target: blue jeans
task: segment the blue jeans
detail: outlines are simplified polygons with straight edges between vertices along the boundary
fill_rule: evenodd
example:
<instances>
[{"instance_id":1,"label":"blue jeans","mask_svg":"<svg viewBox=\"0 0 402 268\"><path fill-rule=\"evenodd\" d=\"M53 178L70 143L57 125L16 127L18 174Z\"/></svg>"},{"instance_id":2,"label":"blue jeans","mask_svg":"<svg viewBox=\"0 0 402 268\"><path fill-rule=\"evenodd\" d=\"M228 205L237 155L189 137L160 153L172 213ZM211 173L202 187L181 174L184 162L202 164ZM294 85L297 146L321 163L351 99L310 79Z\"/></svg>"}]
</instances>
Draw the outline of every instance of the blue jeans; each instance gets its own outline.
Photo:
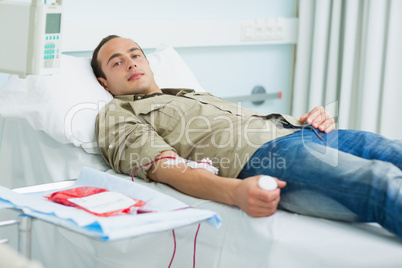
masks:
<instances>
[{"instance_id":1,"label":"blue jeans","mask_svg":"<svg viewBox=\"0 0 402 268\"><path fill-rule=\"evenodd\" d=\"M281 200L279 204L279 208L301 214L331 219L349 221L376 222L402 239L402 141L391 141L379 135L367 132L350 130L335 130L327 134L320 132L310 126L290 135L269 142L262 146L251 158L241 172L238 177L242 179L252 176L261 174L274 176L287 182L287 186L281 190Z\"/></svg>"}]
</instances>

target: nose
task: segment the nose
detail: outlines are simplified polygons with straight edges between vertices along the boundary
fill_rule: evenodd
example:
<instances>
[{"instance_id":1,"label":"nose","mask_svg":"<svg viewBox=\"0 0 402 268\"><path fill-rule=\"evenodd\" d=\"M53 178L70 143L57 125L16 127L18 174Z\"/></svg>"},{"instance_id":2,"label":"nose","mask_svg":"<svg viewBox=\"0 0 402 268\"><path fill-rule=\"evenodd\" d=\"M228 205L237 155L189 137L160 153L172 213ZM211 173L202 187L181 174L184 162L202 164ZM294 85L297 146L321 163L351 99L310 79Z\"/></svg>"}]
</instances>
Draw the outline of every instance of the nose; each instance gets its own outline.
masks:
<instances>
[{"instance_id":1,"label":"nose","mask_svg":"<svg viewBox=\"0 0 402 268\"><path fill-rule=\"evenodd\" d=\"M127 69L130 70L133 68L136 68L137 66L137 65L134 61L134 60L130 58L128 62L128 64Z\"/></svg>"}]
</instances>

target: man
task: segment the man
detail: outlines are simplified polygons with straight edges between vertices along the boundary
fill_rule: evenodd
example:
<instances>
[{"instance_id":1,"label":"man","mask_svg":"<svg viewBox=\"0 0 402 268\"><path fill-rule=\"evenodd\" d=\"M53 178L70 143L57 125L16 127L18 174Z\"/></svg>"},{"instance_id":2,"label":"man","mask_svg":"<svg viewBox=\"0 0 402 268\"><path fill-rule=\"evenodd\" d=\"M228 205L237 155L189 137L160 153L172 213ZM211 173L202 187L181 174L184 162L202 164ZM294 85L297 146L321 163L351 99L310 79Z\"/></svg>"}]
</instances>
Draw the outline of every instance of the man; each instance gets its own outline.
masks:
<instances>
[{"instance_id":1,"label":"man","mask_svg":"<svg viewBox=\"0 0 402 268\"><path fill-rule=\"evenodd\" d=\"M336 130L333 118L321 107L317 107L297 120L289 116L276 114L265 116L224 101L206 93L197 93L190 90L161 90L155 82L148 62L142 50L134 41L116 36L109 36L102 40L94 52L91 65L100 84L116 98L99 113L96 126L99 145L102 155L108 164L116 171L167 184L182 192L192 196L237 206L251 216L260 217L272 215L278 207L304 214L342 220L376 221L402 238L402 142L388 140L372 133L342 130ZM214 165L219 169L218 175L203 168L190 168L182 159L200 161L208 156ZM258 180L263 174L277 177L278 188L273 191L265 191L258 187Z\"/></svg>"}]
</instances>

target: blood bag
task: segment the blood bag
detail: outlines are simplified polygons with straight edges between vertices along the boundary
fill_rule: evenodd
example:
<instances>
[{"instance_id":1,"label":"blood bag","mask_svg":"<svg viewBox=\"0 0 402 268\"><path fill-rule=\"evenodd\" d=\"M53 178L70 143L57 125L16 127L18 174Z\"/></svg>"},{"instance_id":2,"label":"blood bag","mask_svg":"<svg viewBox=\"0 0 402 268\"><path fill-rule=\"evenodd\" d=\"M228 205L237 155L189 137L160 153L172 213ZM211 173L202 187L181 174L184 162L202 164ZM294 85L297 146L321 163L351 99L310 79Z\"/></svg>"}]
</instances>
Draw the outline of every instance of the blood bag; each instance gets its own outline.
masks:
<instances>
[{"instance_id":1,"label":"blood bag","mask_svg":"<svg viewBox=\"0 0 402 268\"><path fill-rule=\"evenodd\" d=\"M139 209L145 205L145 202L141 200L137 200L121 193L110 191L106 189L93 187L78 187L74 188L55 192L45 198L47 198L53 202L68 206L75 207L86 211L97 216L105 217L128 214L136 214Z\"/></svg>"}]
</instances>

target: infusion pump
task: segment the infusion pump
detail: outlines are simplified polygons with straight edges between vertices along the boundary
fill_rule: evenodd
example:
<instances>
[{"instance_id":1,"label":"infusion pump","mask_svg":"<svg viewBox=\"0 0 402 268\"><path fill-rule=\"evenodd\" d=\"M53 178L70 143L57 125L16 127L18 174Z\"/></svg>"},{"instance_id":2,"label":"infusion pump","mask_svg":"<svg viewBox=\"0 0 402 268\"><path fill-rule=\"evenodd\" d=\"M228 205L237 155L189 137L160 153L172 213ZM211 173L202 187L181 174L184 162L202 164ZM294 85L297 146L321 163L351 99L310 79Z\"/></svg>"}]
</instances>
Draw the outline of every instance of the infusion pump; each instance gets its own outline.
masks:
<instances>
[{"instance_id":1,"label":"infusion pump","mask_svg":"<svg viewBox=\"0 0 402 268\"><path fill-rule=\"evenodd\" d=\"M50 4L44 4L39 0L32 0L32 4L5 0L0 0L0 72L17 74L21 77L25 77L30 74L37 75L55 74L60 72L62 35L62 17L63 13L62 0L58 0L54 3Z\"/></svg>"}]
</instances>

